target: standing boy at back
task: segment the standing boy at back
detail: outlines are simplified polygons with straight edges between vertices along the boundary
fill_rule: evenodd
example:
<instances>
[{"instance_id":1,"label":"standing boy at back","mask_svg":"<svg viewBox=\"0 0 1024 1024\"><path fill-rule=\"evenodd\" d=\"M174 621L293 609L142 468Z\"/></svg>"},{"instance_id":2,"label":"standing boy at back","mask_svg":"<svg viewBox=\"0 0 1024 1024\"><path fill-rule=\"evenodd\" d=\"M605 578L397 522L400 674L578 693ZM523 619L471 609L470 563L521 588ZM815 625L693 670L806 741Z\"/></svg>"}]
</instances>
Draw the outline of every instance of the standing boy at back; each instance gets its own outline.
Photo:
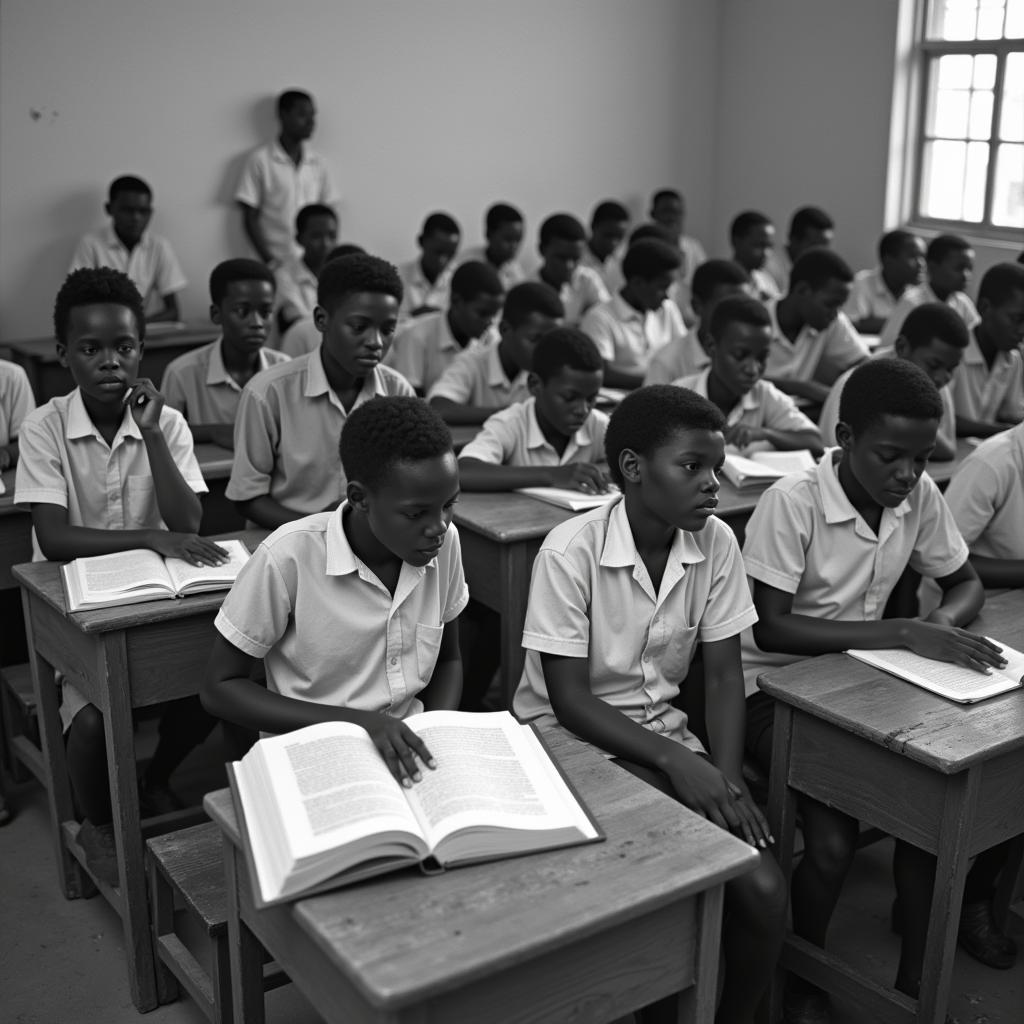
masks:
<instances>
[{"instance_id":1,"label":"standing boy at back","mask_svg":"<svg viewBox=\"0 0 1024 1024\"><path fill-rule=\"evenodd\" d=\"M755 293L754 297L763 302L777 300L782 294L775 280L765 268L767 262L774 250L775 240L775 230L772 221L765 214L755 211L745 211L736 216L730 226L730 242L733 252L732 259L749 273Z\"/></svg>"},{"instance_id":2,"label":"standing boy at back","mask_svg":"<svg viewBox=\"0 0 1024 1024\"><path fill-rule=\"evenodd\" d=\"M186 286L184 274L171 246L164 238L147 230L153 212L152 191L147 183L136 177L125 176L115 179L110 186L105 211L111 218L110 225L98 231L85 234L77 244L68 272L84 268L110 267L124 273L131 279L143 297L148 321L177 321L180 313L176 294Z\"/></svg>"},{"instance_id":3,"label":"standing boy at back","mask_svg":"<svg viewBox=\"0 0 1024 1024\"><path fill-rule=\"evenodd\" d=\"M590 235L583 250L581 265L595 271L602 280L609 293L615 294L624 282L621 273L621 249L629 227L629 214L625 207L617 201L604 201L597 205L592 214L590 224Z\"/></svg>"},{"instance_id":4,"label":"standing boy at back","mask_svg":"<svg viewBox=\"0 0 1024 1024\"><path fill-rule=\"evenodd\" d=\"M448 213L434 212L426 218L417 240L421 252L419 257L399 265L398 270L403 284L404 294L399 316L402 320L445 309L448 304L448 292L461 235L458 223Z\"/></svg>"},{"instance_id":5,"label":"standing boy at back","mask_svg":"<svg viewBox=\"0 0 1024 1024\"><path fill-rule=\"evenodd\" d=\"M773 248L766 264L766 270L775 281L780 295L785 295L790 289L790 273L800 256L810 248L830 248L833 242L835 225L830 215L819 207L807 206L796 210L791 218L785 246Z\"/></svg>"},{"instance_id":6,"label":"standing boy at back","mask_svg":"<svg viewBox=\"0 0 1024 1024\"><path fill-rule=\"evenodd\" d=\"M301 256L294 256L275 269L278 329L283 335L292 324L303 318L311 318L316 303L317 277L328 255L336 245L339 227L337 216L331 208L322 204L311 204L301 208L296 216L296 240L301 250Z\"/></svg>"},{"instance_id":7,"label":"standing boy at back","mask_svg":"<svg viewBox=\"0 0 1024 1024\"><path fill-rule=\"evenodd\" d=\"M548 217L540 226L538 248L543 262L537 272L537 279L553 288L559 295L565 311L565 323L570 326L578 326L585 312L593 306L611 298L598 273L581 265L586 236L583 226L572 214L560 213Z\"/></svg>"},{"instance_id":8,"label":"standing boy at back","mask_svg":"<svg viewBox=\"0 0 1024 1024\"><path fill-rule=\"evenodd\" d=\"M487 210L485 217L485 245L473 247L462 251L459 262L486 262L496 270L506 292L525 279L526 273L517 259L524 235L524 218L519 210L509 204L496 203Z\"/></svg>"},{"instance_id":9,"label":"standing boy at back","mask_svg":"<svg viewBox=\"0 0 1024 1024\"><path fill-rule=\"evenodd\" d=\"M879 264L877 268L860 271L856 274L849 298L844 310L859 333L879 335L894 312L898 302L908 290L921 282L925 268L925 247L922 240L908 231L894 230L883 235L878 246Z\"/></svg>"}]
</instances>

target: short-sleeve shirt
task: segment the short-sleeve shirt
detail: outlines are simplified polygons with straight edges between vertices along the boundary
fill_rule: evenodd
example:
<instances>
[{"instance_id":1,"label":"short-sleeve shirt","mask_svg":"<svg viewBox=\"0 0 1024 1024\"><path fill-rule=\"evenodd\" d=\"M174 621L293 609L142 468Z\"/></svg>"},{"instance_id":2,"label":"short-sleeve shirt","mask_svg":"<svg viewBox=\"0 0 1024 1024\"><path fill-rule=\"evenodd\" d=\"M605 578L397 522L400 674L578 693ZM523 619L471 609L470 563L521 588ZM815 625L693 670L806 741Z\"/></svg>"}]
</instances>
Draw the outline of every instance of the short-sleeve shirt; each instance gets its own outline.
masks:
<instances>
[{"instance_id":1,"label":"short-sleeve shirt","mask_svg":"<svg viewBox=\"0 0 1024 1024\"><path fill-rule=\"evenodd\" d=\"M276 286L276 305L285 318L286 322L304 318L311 318L317 303L318 278L301 258L295 257L278 266L274 273Z\"/></svg>"},{"instance_id":2,"label":"short-sleeve shirt","mask_svg":"<svg viewBox=\"0 0 1024 1024\"><path fill-rule=\"evenodd\" d=\"M747 576L793 596L792 613L830 620L880 621L892 590L908 565L925 577L940 578L957 571L968 559L968 550L935 483L925 474L900 506L883 509L877 536L856 510L839 483L836 459L839 450L830 449L815 468L785 477L771 486L761 497L747 525L743 554ZM756 675L768 669L802 660L802 655L761 651L749 630L742 637L743 664L747 695L756 691Z\"/></svg>"},{"instance_id":3,"label":"short-sleeve shirt","mask_svg":"<svg viewBox=\"0 0 1024 1024\"><path fill-rule=\"evenodd\" d=\"M341 431L348 415L330 386L318 350L276 365L254 376L242 391L234 433L235 452L231 475L225 493L230 501L246 501L267 494L285 507L305 515L320 511L344 497L345 483L338 448ZM399 373L379 365L366 377L353 409L379 395L413 395L412 388Z\"/></svg>"},{"instance_id":4,"label":"short-sleeve shirt","mask_svg":"<svg viewBox=\"0 0 1024 1024\"><path fill-rule=\"evenodd\" d=\"M0 360L0 446L5 446L19 436L21 425L27 415L37 407L29 380L25 371L21 366L6 360Z\"/></svg>"},{"instance_id":5,"label":"short-sleeve shirt","mask_svg":"<svg viewBox=\"0 0 1024 1024\"><path fill-rule=\"evenodd\" d=\"M749 271L749 273L754 290L754 296L763 303L777 301L782 294L776 281L765 268L756 268Z\"/></svg>"},{"instance_id":6,"label":"short-sleeve shirt","mask_svg":"<svg viewBox=\"0 0 1024 1024\"><path fill-rule=\"evenodd\" d=\"M604 438L609 418L599 410L592 410L586 420L569 441L561 455L555 449L546 439L537 420L535 410L536 400L531 397L496 413L488 418L480 431L460 452L460 458L473 458L496 465L554 467L578 462L599 463L604 461Z\"/></svg>"},{"instance_id":7,"label":"short-sleeve shirt","mask_svg":"<svg viewBox=\"0 0 1024 1024\"><path fill-rule=\"evenodd\" d=\"M621 264L621 253L614 252L602 263L592 252L585 244L580 265L593 271L599 276L610 295L615 295L625 284Z\"/></svg>"},{"instance_id":8,"label":"short-sleeve shirt","mask_svg":"<svg viewBox=\"0 0 1024 1024\"><path fill-rule=\"evenodd\" d=\"M226 424L235 422L242 389L225 368L222 353L222 339L176 357L166 368L161 383L161 391L167 403L181 413L190 425ZM288 361L289 357L283 353L262 347L258 354L259 372L275 364Z\"/></svg>"},{"instance_id":9,"label":"short-sleeve shirt","mask_svg":"<svg viewBox=\"0 0 1024 1024\"><path fill-rule=\"evenodd\" d=\"M527 274L518 259L513 259L504 263L499 267L494 267L486 257L486 245L481 245L462 250L457 257L459 266L468 262L481 262L495 270L503 287L506 292L516 285L526 280Z\"/></svg>"},{"instance_id":10,"label":"short-sleeve shirt","mask_svg":"<svg viewBox=\"0 0 1024 1024\"><path fill-rule=\"evenodd\" d=\"M472 347L458 354L429 390L427 399L444 398L459 404L484 408L500 409L529 398L529 372L521 370L512 381L507 377L501 360L498 341Z\"/></svg>"},{"instance_id":11,"label":"short-sleeve shirt","mask_svg":"<svg viewBox=\"0 0 1024 1024\"><path fill-rule=\"evenodd\" d=\"M451 331L447 312L440 311L422 315L404 323L397 330L384 360L385 365L401 373L414 388L426 393L461 353L494 341L498 331L491 325L480 339L472 339L465 348L456 340Z\"/></svg>"},{"instance_id":12,"label":"short-sleeve shirt","mask_svg":"<svg viewBox=\"0 0 1024 1024\"><path fill-rule=\"evenodd\" d=\"M898 300L889 289L885 282L880 268L862 270L856 273L849 296L843 310L851 321L855 322L869 318L880 318L887 321L894 313Z\"/></svg>"},{"instance_id":13,"label":"short-sleeve shirt","mask_svg":"<svg viewBox=\"0 0 1024 1024\"><path fill-rule=\"evenodd\" d=\"M657 384L669 384L682 377L697 373L710 365L710 358L699 341L696 327L680 337L670 342L652 354L644 380L644 385Z\"/></svg>"},{"instance_id":14,"label":"short-sleeve shirt","mask_svg":"<svg viewBox=\"0 0 1024 1024\"><path fill-rule=\"evenodd\" d=\"M923 304L941 301L927 282L906 289L894 307L880 335L879 345L883 347L893 347L899 335L904 321L909 312ZM946 300L946 304L959 314L970 331L980 320L980 316L971 299L963 292L956 291L950 294Z\"/></svg>"},{"instance_id":15,"label":"short-sleeve shirt","mask_svg":"<svg viewBox=\"0 0 1024 1024\"><path fill-rule=\"evenodd\" d=\"M280 351L292 358L309 353L319 348L322 340L322 334L317 328L311 317L298 320L287 329L281 339Z\"/></svg>"},{"instance_id":16,"label":"short-sleeve shirt","mask_svg":"<svg viewBox=\"0 0 1024 1024\"><path fill-rule=\"evenodd\" d=\"M770 304L768 308L771 316L773 334L766 367L766 375L774 379L797 381L818 381L829 386L845 370L869 357L870 348L853 327L845 313L840 311L832 322L822 330L818 331L805 324L792 342L788 339L779 326L777 318L777 304Z\"/></svg>"},{"instance_id":17,"label":"short-sleeve shirt","mask_svg":"<svg viewBox=\"0 0 1024 1024\"><path fill-rule=\"evenodd\" d=\"M216 617L215 626L228 641L251 657L264 659L269 689L289 697L403 718L424 710L418 694L430 682L437 660L445 624L456 618L468 601L457 528L449 527L439 553L423 568L402 563L394 597L352 549L343 527L347 502L333 512L312 515L283 526L263 541L243 568Z\"/></svg>"},{"instance_id":18,"label":"short-sleeve shirt","mask_svg":"<svg viewBox=\"0 0 1024 1024\"><path fill-rule=\"evenodd\" d=\"M630 305L619 293L609 300L591 308L584 316L579 328L592 339L603 359L614 369L624 372L642 375L646 373L653 355L664 347L683 338L686 332L678 306L667 298L657 310L641 312Z\"/></svg>"},{"instance_id":19,"label":"short-sleeve shirt","mask_svg":"<svg viewBox=\"0 0 1024 1024\"><path fill-rule=\"evenodd\" d=\"M585 266L577 265L570 280L559 289L559 294L564 310L563 322L567 326L579 326L584 314L592 307L609 300L611 296L600 277L595 271ZM538 271L533 279L545 284Z\"/></svg>"},{"instance_id":20,"label":"short-sleeve shirt","mask_svg":"<svg viewBox=\"0 0 1024 1024\"><path fill-rule=\"evenodd\" d=\"M420 258L399 265L397 269L403 284L403 297L398 314L400 321L410 318L415 310L426 305L440 311L447 310L450 302L450 286L455 267L453 260L443 269L432 284L423 273Z\"/></svg>"},{"instance_id":21,"label":"short-sleeve shirt","mask_svg":"<svg viewBox=\"0 0 1024 1024\"><path fill-rule=\"evenodd\" d=\"M991 367L988 366L972 329L961 363L954 371L949 387L957 415L985 422L1009 421L1014 422L1024 419L1024 359L1019 348L996 352Z\"/></svg>"},{"instance_id":22,"label":"short-sleeve shirt","mask_svg":"<svg viewBox=\"0 0 1024 1024\"><path fill-rule=\"evenodd\" d=\"M756 620L735 535L725 524L711 516L702 532L675 532L660 588L656 591L633 539L623 498L560 524L546 538L535 561L523 637L526 654L524 672L513 702L516 715L528 721L552 715L540 653L586 659L592 693L647 729L700 752L701 743L688 728L686 715L672 704L686 676L697 640L712 643L737 635Z\"/></svg>"},{"instance_id":23,"label":"short-sleeve shirt","mask_svg":"<svg viewBox=\"0 0 1024 1024\"><path fill-rule=\"evenodd\" d=\"M81 238L73 255L69 271L85 268L110 267L124 273L133 281L143 298L147 314L162 309L164 297L181 291L187 283L180 265L168 240L147 230L133 249L129 250L117 236L112 226L108 225L98 231L88 233Z\"/></svg>"},{"instance_id":24,"label":"short-sleeve shirt","mask_svg":"<svg viewBox=\"0 0 1024 1024\"><path fill-rule=\"evenodd\" d=\"M765 265L762 269L774 280L780 296L786 295L789 290L789 279L793 264L783 246L775 246L768 256Z\"/></svg>"},{"instance_id":25,"label":"short-sleeve shirt","mask_svg":"<svg viewBox=\"0 0 1024 1024\"><path fill-rule=\"evenodd\" d=\"M327 163L321 155L307 145L303 145L299 164L295 164L276 138L252 151L246 159L234 197L236 201L259 211L260 222L267 245L277 260L284 261L299 254L300 250L295 238L295 216L304 206L316 203L334 205L338 198Z\"/></svg>"}]
</instances>

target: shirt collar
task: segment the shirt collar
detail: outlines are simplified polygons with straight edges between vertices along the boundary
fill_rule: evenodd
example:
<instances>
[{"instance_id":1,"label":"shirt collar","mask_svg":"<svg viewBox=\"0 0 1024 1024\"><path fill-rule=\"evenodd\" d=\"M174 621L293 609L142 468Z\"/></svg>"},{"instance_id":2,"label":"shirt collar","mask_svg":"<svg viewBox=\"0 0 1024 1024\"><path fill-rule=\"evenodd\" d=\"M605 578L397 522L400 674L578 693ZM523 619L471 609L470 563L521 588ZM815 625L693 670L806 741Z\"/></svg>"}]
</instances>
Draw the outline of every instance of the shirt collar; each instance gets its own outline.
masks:
<instances>
[{"instance_id":1,"label":"shirt collar","mask_svg":"<svg viewBox=\"0 0 1024 1024\"><path fill-rule=\"evenodd\" d=\"M125 253L135 252L144 248L147 243L149 238L148 229L144 231L134 249L129 251L127 247L117 235L112 225L109 223L103 227L102 232L104 243L107 247L113 250L119 250Z\"/></svg>"},{"instance_id":2,"label":"shirt collar","mask_svg":"<svg viewBox=\"0 0 1024 1024\"><path fill-rule=\"evenodd\" d=\"M527 421L527 436L526 441L528 449L535 449L547 446L551 447L539 425L535 412L536 399L531 396L522 403L526 409ZM593 412L591 412L569 441L569 445L573 445L577 448L581 448L593 442L592 428L593 418Z\"/></svg>"},{"instance_id":3,"label":"shirt collar","mask_svg":"<svg viewBox=\"0 0 1024 1024\"><path fill-rule=\"evenodd\" d=\"M839 448L827 448L814 471L817 477L824 515L827 523L835 524L852 520L863 520L844 491L838 477L838 463L833 459ZM883 508L878 534L880 539L884 531L887 518L901 518L910 510L909 497L893 509Z\"/></svg>"},{"instance_id":4,"label":"shirt collar","mask_svg":"<svg viewBox=\"0 0 1024 1024\"><path fill-rule=\"evenodd\" d=\"M103 440L102 436L90 416L84 404L80 389L76 387L72 394L67 408L66 435L68 441L91 437ZM129 437L141 441L142 437L140 429L126 406L122 415L122 420L110 449L115 448L122 439Z\"/></svg>"},{"instance_id":5,"label":"shirt collar","mask_svg":"<svg viewBox=\"0 0 1024 1024\"><path fill-rule=\"evenodd\" d=\"M292 167L300 166L308 160L308 149L305 144L301 144L300 157L299 163L297 166L292 159L283 148L280 143L279 139L276 135L271 142L271 158L277 162L284 163Z\"/></svg>"},{"instance_id":6,"label":"shirt collar","mask_svg":"<svg viewBox=\"0 0 1024 1024\"><path fill-rule=\"evenodd\" d=\"M304 392L305 397L318 397L331 394L331 389L323 365L319 346L307 355Z\"/></svg>"},{"instance_id":7,"label":"shirt collar","mask_svg":"<svg viewBox=\"0 0 1024 1024\"><path fill-rule=\"evenodd\" d=\"M729 414L738 408L743 411L757 409L759 404L755 393L758 389L759 380L750 390L743 394L740 399L733 407ZM686 386L702 397L708 399L708 381L711 370L710 366L696 375L692 383Z\"/></svg>"},{"instance_id":8,"label":"shirt collar","mask_svg":"<svg viewBox=\"0 0 1024 1024\"><path fill-rule=\"evenodd\" d=\"M613 500L608 519L608 527L599 563L603 567L623 567L636 566L640 560L627 516L625 497ZM699 563L705 560L705 556L690 533L676 529L669 555L669 563L684 566Z\"/></svg>"},{"instance_id":9,"label":"shirt collar","mask_svg":"<svg viewBox=\"0 0 1024 1024\"><path fill-rule=\"evenodd\" d=\"M766 304L772 323L773 334L779 341L787 345L795 346L804 335L812 338L817 336L819 332L805 323L801 328L796 338L792 341L784 333L779 325L777 314L778 299Z\"/></svg>"},{"instance_id":10,"label":"shirt collar","mask_svg":"<svg viewBox=\"0 0 1024 1024\"><path fill-rule=\"evenodd\" d=\"M237 384L226 369L223 359L222 349L223 335L211 345L206 378L206 385L228 384L238 389ZM258 372L268 368L269 365L265 348L260 348L258 355Z\"/></svg>"}]
</instances>

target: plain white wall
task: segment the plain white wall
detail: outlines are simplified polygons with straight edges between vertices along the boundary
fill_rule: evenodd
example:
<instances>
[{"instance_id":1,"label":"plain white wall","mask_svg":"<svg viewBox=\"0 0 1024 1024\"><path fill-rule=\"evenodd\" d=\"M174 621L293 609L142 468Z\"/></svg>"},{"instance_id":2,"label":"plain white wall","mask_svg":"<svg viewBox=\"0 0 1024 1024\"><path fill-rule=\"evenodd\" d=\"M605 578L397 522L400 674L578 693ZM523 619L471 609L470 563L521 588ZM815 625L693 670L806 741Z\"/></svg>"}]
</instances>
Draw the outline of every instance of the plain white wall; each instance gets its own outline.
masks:
<instances>
[{"instance_id":1,"label":"plain white wall","mask_svg":"<svg viewBox=\"0 0 1024 1024\"><path fill-rule=\"evenodd\" d=\"M586 219L594 202L616 196L642 215L651 189L672 185L706 198L711 193L719 13L713 0L586 0L246 0L4 0L0 7L0 340L48 333L51 305L79 234L104 222L105 187L118 174L139 174L154 187L154 229L170 238L190 280L182 302L186 320L206 317L205 279L216 261L248 252L231 198L240 155L274 132L273 97L294 85L314 93L321 113L313 144L331 160L341 189L342 236L396 261L410 257L423 215L444 208L461 220L467 244L479 241L485 206L502 198L525 209L531 253L539 218L565 208ZM710 204L693 204L691 229L710 234Z\"/></svg>"}]
</instances>

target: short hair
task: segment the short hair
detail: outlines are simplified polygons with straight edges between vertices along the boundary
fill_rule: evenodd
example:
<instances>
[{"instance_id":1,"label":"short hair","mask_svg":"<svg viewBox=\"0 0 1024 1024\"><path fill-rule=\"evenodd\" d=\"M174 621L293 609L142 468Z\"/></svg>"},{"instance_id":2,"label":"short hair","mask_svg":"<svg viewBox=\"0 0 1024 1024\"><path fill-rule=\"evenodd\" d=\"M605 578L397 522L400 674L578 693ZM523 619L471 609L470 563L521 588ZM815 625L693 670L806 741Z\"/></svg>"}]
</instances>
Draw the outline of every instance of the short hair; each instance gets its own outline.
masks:
<instances>
[{"instance_id":1,"label":"short hair","mask_svg":"<svg viewBox=\"0 0 1024 1024\"><path fill-rule=\"evenodd\" d=\"M826 286L829 280L836 279L849 284L853 279L853 272L845 260L829 248L816 246L809 249L799 256L791 271L789 285L790 293L799 283L806 283L814 290L818 290Z\"/></svg>"},{"instance_id":2,"label":"short hair","mask_svg":"<svg viewBox=\"0 0 1024 1024\"><path fill-rule=\"evenodd\" d=\"M428 236L435 233L452 234L461 235L461 230L456 220L449 214L436 210L425 218L421 231L421 236Z\"/></svg>"},{"instance_id":3,"label":"short hair","mask_svg":"<svg viewBox=\"0 0 1024 1024\"><path fill-rule=\"evenodd\" d=\"M658 203L667 200L676 200L683 203L683 196L678 190L672 189L662 189L654 192L652 196L651 203L652 210Z\"/></svg>"},{"instance_id":4,"label":"short hair","mask_svg":"<svg viewBox=\"0 0 1024 1024\"><path fill-rule=\"evenodd\" d=\"M543 334L534 348L531 363L531 369L541 381L547 381L565 368L586 372L603 371L604 362L595 344L589 336L577 328L569 327L554 327Z\"/></svg>"},{"instance_id":5,"label":"short hair","mask_svg":"<svg viewBox=\"0 0 1024 1024\"><path fill-rule=\"evenodd\" d=\"M566 213L557 213L546 218L539 227L539 245L541 249L545 248L554 241L582 242L586 240L586 232L581 222L573 215Z\"/></svg>"},{"instance_id":6,"label":"short hair","mask_svg":"<svg viewBox=\"0 0 1024 1024\"><path fill-rule=\"evenodd\" d=\"M731 221L729 232L730 242L745 237L756 228L767 226L773 226L772 220L766 215L758 211L749 210L740 213Z\"/></svg>"},{"instance_id":7,"label":"short hair","mask_svg":"<svg viewBox=\"0 0 1024 1024\"><path fill-rule=\"evenodd\" d=\"M983 275L978 292L978 301L986 300L994 306L1000 306L1011 300L1015 292L1024 290L1024 267L1019 263L1004 262L993 266Z\"/></svg>"},{"instance_id":8,"label":"short hair","mask_svg":"<svg viewBox=\"0 0 1024 1024\"><path fill-rule=\"evenodd\" d=\"M966 348L969 342L969 332L965 322L961 316L945 303L939 302L929 302L916 307L907 314L898 332L906 341L910 348L914 349L928 345L934 338L960 349Z\"/></svg>"},{"instance_id":9,"label":"short hair","mask_svg":"<svg viewBox=\"0 0 1024 1024\"><path fill-rule=\"evenodd\" d=\"M624 205L617 201L609 200L599 203L593 210L590 221L590 225L592 229L600 224L612 222L629 221L629 214Z\"/></svg>"},{"instance_id":10,"label":"short hair","mask_svg":"<svg viewBox=\"0 0 1024 1024\"><path fill-rule=\"evenodd\" d=\"M382 293L393 296L400 305L403 295L403 284L396 268L388 262L378 257L358 253L341 256L326 262L321 269L318 280L317 303L329 312L348 294L360 292Z\"/></svg>"},{"instance_id":11,"label":"short hair","mask_svg":"<svg viewBox=\"0 0 1024 1024\"><path fill-rule=\"evenodd\" d=\"M68 274L56 296L53 313L54 333L58 342L66 345L68 324L71 309L82 306L101 304L115 304L127 307L133 313L140 341L145 340L145 316L144 301L136 286L128 276L121 272L108 267L81 268Z\"/></svg>"},{"instance_id":12,"label":"short hair","mask_svg":"<svg viewBox=\"0 0 1024 1024\"><path fill-rule=\"evenodd\" d=\"M418 461L438 457L452 451L452 439L450 431L435 409L420 398L411 396L378 396L350 411L341 431L339 449L343 470L348 481L357 481L372 490L379 486L397 463Z\"/></svg>"},{"instance_id":13,"label":"short hair","mask_svg":"<svg viewBox=\"0 0 1024 1024\"><path fill-rule=\"evenodd\" d=\"M898 257L905 247L913 243L918 238L913 233L904 229L897 229L884 233L878 244L878 259L883 260L887 257Z\"/></svg>"},{"instance_id":14,"label":"short hair","mask_svg":"<svg viewBox=\"0 0 1024 1024\"><path fill-rule=\"evenodd\" d=\"M646 280L650 280L660 275L673 272L681 266L681 258L678 248L656 239L647 238L630 245L622 262L623 277L627 281L637 277Z\"/></svg>"},{"instance_id":15,"label":"short hair","mask_svg":"<svg viewBox=\"0 0 1024 1024\"><path fill-rule=\"evenodd\" d=\"M337 213L329 206L325 204L315 203L304 206L298 211L295 222L297 234L301 234L305 229L311 219L318 216L328 216L334 219L335 223L339 223L339 219Z\"/></svg>"},{"instance_id":16,"label":"short hair","mask_svg":"<svg viewBox=\"0 0 1024 1024\"><path fill-rule=\"evenodd\" d=\"M722 286L733 286L740 287L750 284L751 280L749 273L741 266L732 260L718 259L710 259L699 265L694 273L691 285L691 295L705 304L710 301L715 290Z\"/></svg>"},{"instance_id":17,"label":"short hair","mask_svg":"<svg viewBox=\"0 0 1024 1024\"><path fill-rule=\"evenodd\" d=\"M757 327L770 327L772 322L768 311L760 301L748 296L732 296L725 299L716 306L709 325L710 334L717 341L730 323L739 323Z\"/></svg>"},{"instance_id":18,"label":"short hair","mask_svg":"<svg viewBox=\"0 0 1024 1024\"><path fill-rule=\"evenodd\" d=\"M108 202L113 203L117 195L123 193L139 193L144 194L152 198L152 188L143 179L133 176L120 176L111 182L108 189Z\"/></svg>"},{"instance_id":19,"label":"short hair","mask_svg":"<svg viewBox=\"0 0 1024 1024\"><path fill-rule=\"evenodd\" d=\"M356 244L350 243L341 243L330 250L325 259L325 263L338 257L347 255L358 254L366 254L366 250L362 247Z\"/></svg>"},{"instance_id":20,"label":"short hair","mask_svg":"<svg viewBox=\"0 0 1024 1024\"><path fill-rule=\"evenodd\" d=\"M942 263L949 255L959 252L965 252L973 249L971 243L963 237L955 234L940 234L929 242L926 252L926 260L930 263Z\"/></svg>"},{"instance_id":21,"label":"short hair","mask_svg":"<svg viewBox=\"0 0 1024 1024\"><path fill-rule=\"evenodd\" d=\"M835 225L831 216L822 209L814 206L805 206L796 210L792 216L789 225L788 238L795 239L804 237L809 231L825 231L834 230Z\"/></svg>"},{"instance_id":22,"label":"short hair","mask_svg":"<svg viewBox=\"0 0 1024 1024\"><path fill-rule=\"evenodd\" d=\"M485 216L485 236L489 236L502 226L509 223L524 223L523 213L508 203L495 203L487 209Z\"/></svg>"},{"instance_id":23,"label":"short hair","mask_svg":"<svg viewBox=\"0 0 1024 1024\"><path fill-rule=\"evenodd\" d=\"M638 226L629 234L628 241L629 248L639 241L647 239L655 239L678 248L678 239L667 229L662 225L652 222L648 222Z\"/></svg>"},{"instance_id":24,"label":"short hair","mask_svg":"<svg viewBox=\"0 0 1024 1024\"><path fill-rule=\"evenodd\" d=\"M558 293L552 287L541 281L529 281L519 283L509 290L505 298L501 318L513 327L519 327L531 314L538 313L553 319L559 319L565 316L564 306Z\"/></svg>"},{"instance_id":25,"label":"short hair","mask_svg":"<svg viewBox=\"0 0 1024 1024\"><path fill-rule=\"evenodd\" d=\"M688 389L669 384L655 384L642 387L626 396L611 415L605 435L605 452L611 477L621 488L624 483L619 463L622 452L628 448L640 455L649 456L679 430L723 431L726 421L721 411L707 399Z\"/></svg>"},{"instance_id":26,"label":"short hair","mask_svg":"<svg viewBox=\"0 0 1024 1024\"><path fill-rule=\"evenodd\" d=\"M300 103L305 102L313 103L313 98L308 92L296 89L290 89L282 92L278 97L276 103L276 110L279 117Z\"/></svg>"},{"instance_id":27,"label":"short hair","mask_svg":"<svg viewBox=\"0 0 1024 1024\"><path fill-rule=\"evenodd\" d=\"M273 289L277 289L273 271L265 264L259 261L247 258L234 258L223 261L214 267L209 278L209 288L211 303L219 306L227 294L229 284L238 281L260 280L269 283Z\"/></svg>"},{"instance_id":28,"label":"short hair","mask_svg":"<svg viewBox=\"0 0 1024 1024\"><path fill-rule=\"evenodd\" d=\"M452 295L468 301L480 294L485 294L499 297L504 295L504 287L494 267L482 261L467 261L458 267L451 278L450 291Z\"/></svg>"},{"instance_id":29,"label":"short hair","mask_svg":"<svg viewBox=\"0 0 1024 1024\"><path fill-rule=\"evenodd\" d=\"M886 415L922 420L931 419L940 420L942 413L942 400L935 385L923 370L908 360L896 358L882 358L869 360L857 366L844 385L840 398L839 421L846 423L857 435Z\"/></svg>"}]
</instances>

